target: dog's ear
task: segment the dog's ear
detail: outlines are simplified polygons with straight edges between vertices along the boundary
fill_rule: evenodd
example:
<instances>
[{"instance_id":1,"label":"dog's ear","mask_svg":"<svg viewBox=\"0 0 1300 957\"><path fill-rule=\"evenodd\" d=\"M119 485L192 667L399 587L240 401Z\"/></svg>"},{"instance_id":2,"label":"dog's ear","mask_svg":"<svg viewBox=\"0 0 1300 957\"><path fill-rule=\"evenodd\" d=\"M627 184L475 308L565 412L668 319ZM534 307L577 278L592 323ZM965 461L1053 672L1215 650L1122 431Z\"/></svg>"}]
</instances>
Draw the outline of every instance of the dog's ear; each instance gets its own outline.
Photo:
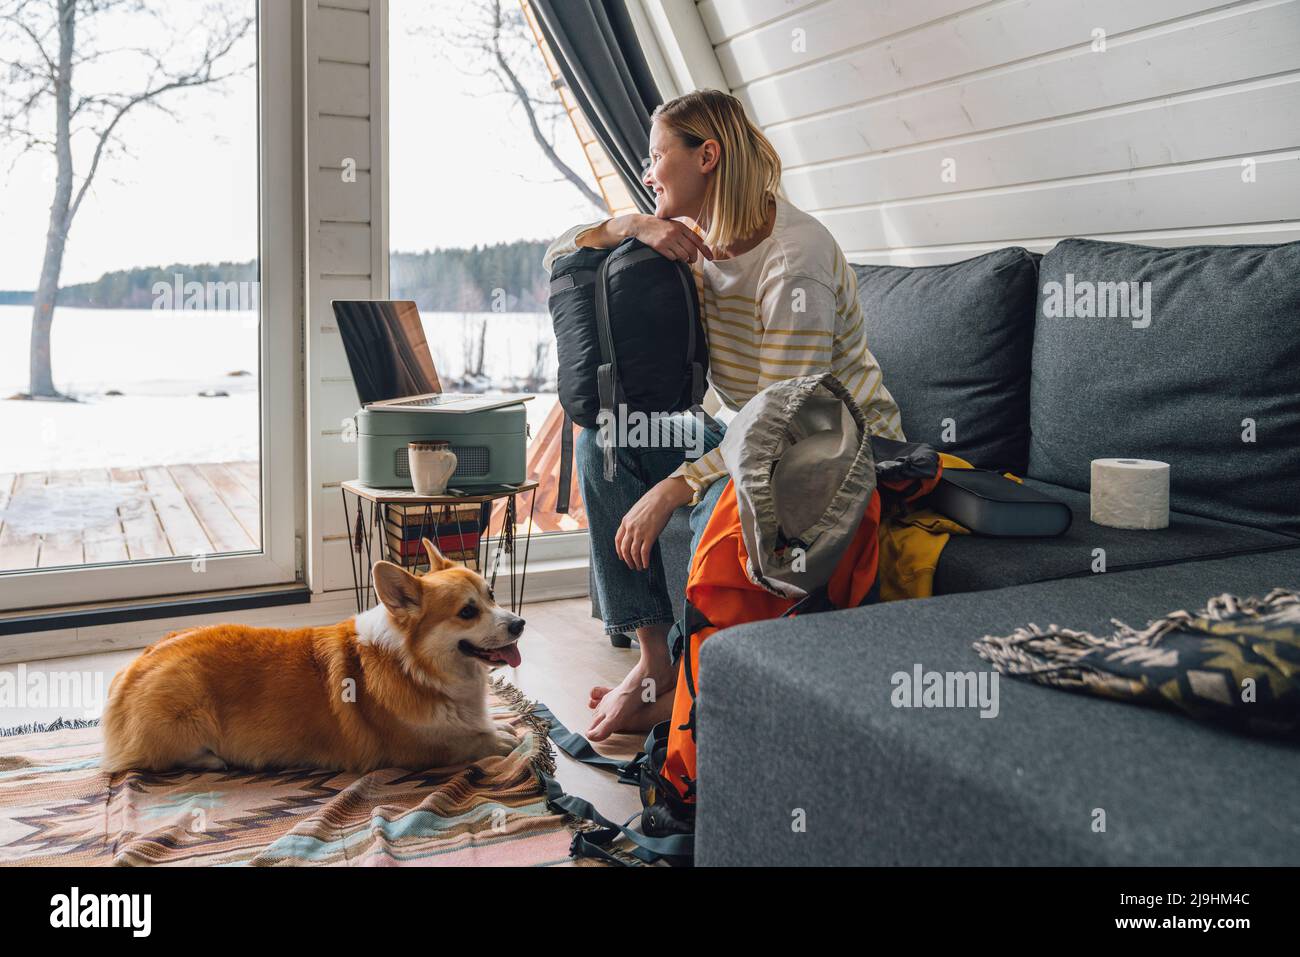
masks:
<instances>
[{"instance_id":1,"label":"dog's ear","mask_svg":"<svg viewBox=\"0 0 1300 957\"><path fill-rule=\"evenodd\" d=\"M429 538L426 537L422 539L422 545L429 562L430 569L430 573L441 571L455 566L454 562L446 558L437 548Z\"/></svg>"},{"instance_id":2,"label":"dog's ear","mask_svg":"<svg viewBox=\"0 0 1300 957\"><path fill-rule=\"evenodd\" d=\"M423 595L423 586L420 580L395 564L381 560L373 566L373 580L376 593L380 600L393 615L401 617L419 612L422 607Z\"/></svg>"}]
</instances>

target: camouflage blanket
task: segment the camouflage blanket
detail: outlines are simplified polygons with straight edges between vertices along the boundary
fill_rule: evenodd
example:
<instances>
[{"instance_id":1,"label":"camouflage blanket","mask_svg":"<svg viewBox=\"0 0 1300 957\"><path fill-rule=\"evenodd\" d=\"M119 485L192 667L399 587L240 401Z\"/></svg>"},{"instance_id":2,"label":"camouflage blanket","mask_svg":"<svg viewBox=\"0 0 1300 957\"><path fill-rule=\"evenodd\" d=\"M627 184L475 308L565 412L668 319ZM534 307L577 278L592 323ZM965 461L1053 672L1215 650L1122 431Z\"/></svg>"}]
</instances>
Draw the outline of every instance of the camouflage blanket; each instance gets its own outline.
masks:
<instances>
[{"instance_id":1,"label":"camouflage blanket","mask_svg":"<svg viewBox=\"0 0 1300 957\"><path fill-rule=\"evenodd\" d=\"M1098 636L1053 625L1044 631L1032 623L1006 637L986 636L973 644L976 651L1002 674L1068 690L1177 709L1196 718L1221 723L1243 732L1300 737L1300 592L1277 587L1262 598L1220 594L1195 613L1175 611L1137 630L1114 618L1115 634Z\"/></svg>"}]
</instances>

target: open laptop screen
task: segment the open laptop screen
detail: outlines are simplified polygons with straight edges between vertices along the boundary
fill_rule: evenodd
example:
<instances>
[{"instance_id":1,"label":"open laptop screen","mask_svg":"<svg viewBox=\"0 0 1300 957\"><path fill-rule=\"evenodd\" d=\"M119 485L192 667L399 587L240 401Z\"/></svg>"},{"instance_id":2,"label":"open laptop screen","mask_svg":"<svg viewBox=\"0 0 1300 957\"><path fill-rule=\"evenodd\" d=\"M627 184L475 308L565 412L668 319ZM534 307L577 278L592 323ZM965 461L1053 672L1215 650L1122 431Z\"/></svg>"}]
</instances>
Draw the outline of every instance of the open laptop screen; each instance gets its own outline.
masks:
<instances>
[{"instance_id":1,"label":"open laptop screen","mask_svg":"<svg viewBox=\"0 0 1300 957\"><path fill-rule=\"evenodd\" d=\"M334 300L332 306L361 404L442 391L415 303L411 301L368 301Z\"/></svg>"}]
</instances>

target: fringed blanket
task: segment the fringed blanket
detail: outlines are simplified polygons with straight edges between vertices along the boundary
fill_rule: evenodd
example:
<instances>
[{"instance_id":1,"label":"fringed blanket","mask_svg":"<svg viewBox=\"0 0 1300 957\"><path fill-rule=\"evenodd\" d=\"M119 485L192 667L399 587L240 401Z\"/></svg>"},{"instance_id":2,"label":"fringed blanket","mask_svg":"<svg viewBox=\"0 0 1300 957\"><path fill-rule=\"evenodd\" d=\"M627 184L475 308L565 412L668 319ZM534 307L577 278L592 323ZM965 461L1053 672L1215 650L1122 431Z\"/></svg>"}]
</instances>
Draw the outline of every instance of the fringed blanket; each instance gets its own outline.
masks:
<instances>
[{"instance_id":1,"label":"fringed blanket","mask_svg":"<svg viewBox=\"0 0 1300 957\"><path fill-rule=\"evenodd\" d=\"M1032 624L1006 637L987 636L974 643L975 650L1004 674L1070 690L1176 708L1196 718L1221 722L1242 731L1295 737L1300 731L1300 592L1277 587L1262 598L1239 598L1226 593L1214 598L1199 612L1174 611L1138 630L1112 618L1118 629L1112 636L1098 636L1053 625L1045 631Z\"/></svg>"},{"instance_id":2,"label":"fringed blanket","mask_svg":"<svg viewBox=\"0 0 1300 957\"><path fill-rule=\"evenodd\" d=\"M463 768L417 772L389 769L363 775L309 770L265 773L179 771L161 774L130 772L109 777L98 768L101 741L99 728L59 722L38 731L23 729L0 736L0 865L136 865L159 864L287 866L300 865L539 865L568 863L572 833L565 816L548 809L541 775L555 773L547 723L532 715L532 705L513 687L500 680L492 686L494 718L510 722L520 734L520 744L510 756L487 758Z\"/></svg>"}]
</instances>

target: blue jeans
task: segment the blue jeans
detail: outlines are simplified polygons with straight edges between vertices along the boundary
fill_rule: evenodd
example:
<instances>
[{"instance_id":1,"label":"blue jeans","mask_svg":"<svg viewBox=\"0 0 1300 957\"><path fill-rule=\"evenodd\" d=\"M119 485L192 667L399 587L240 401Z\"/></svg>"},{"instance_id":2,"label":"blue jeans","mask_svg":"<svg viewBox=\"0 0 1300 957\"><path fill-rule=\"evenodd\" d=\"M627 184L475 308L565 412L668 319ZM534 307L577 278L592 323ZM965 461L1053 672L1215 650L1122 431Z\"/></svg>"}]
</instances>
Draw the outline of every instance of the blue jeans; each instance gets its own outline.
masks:
<instances>
[{"instance_id":1,"label":"blue jeans","mask_svg":"<svg viewBox=\"0 0 1300 957\"><path fill-rule=\"evenodd\" d=\"M710 418L698 419L687 412L673 417L671 444L654 447L615 446L616 474L611 482L603 477L604 451L600 444L600 429L581 428L575 444L575 460L589 531L592 569L606 634L633 633L641 626L673 624L674 615L667 588L659 542L654 543L646 571L632 570L615 552L614 538L623 517L650 488L670 475L685 459L688 451L703 454L719 445L725 428ZM725 481L714 482L691 512L692 554ZM702 426L698 444L692 440Z\"/></svg>"}]
</instances>

